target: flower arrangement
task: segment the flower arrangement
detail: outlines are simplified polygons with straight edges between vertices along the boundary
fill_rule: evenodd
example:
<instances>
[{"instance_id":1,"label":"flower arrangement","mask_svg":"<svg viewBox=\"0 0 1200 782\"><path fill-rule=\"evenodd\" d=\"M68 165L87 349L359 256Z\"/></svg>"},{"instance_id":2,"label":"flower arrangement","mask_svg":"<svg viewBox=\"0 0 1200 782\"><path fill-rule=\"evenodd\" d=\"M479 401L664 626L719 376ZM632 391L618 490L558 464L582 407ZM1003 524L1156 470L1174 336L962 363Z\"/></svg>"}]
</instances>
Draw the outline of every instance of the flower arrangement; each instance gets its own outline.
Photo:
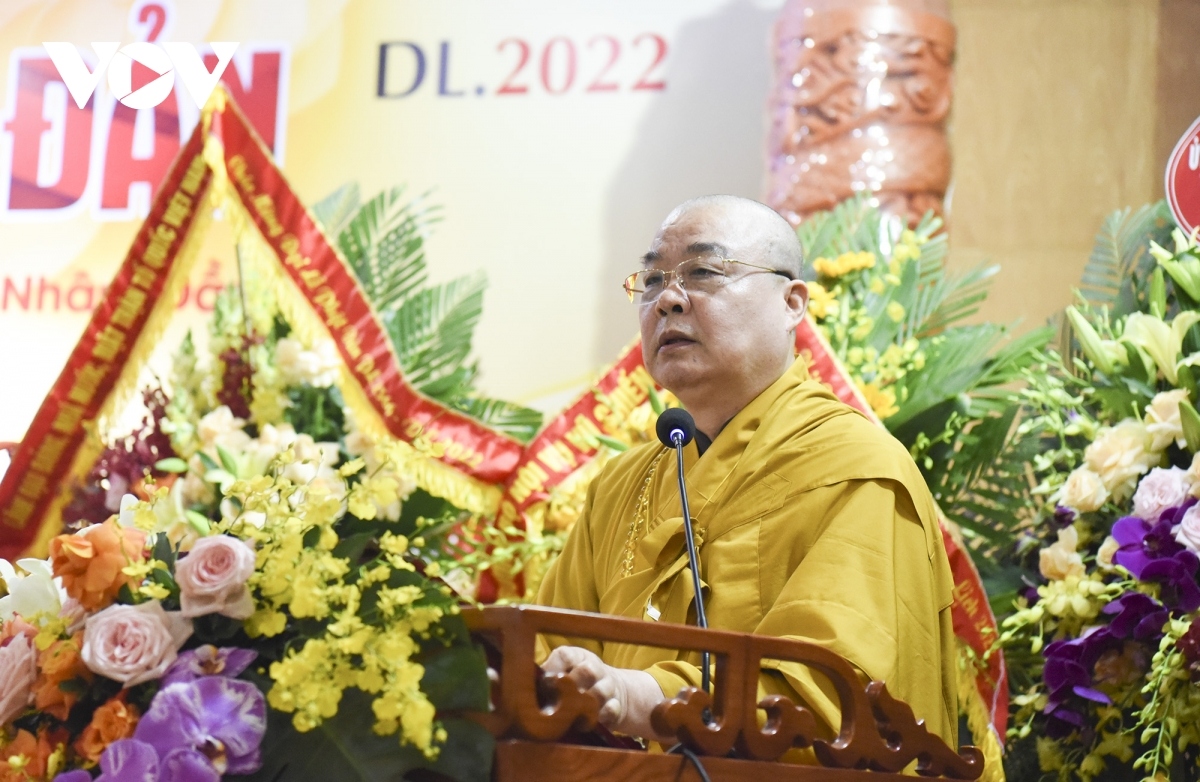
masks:
<instances>
[{"instance_id":1,"label":"flower arrangement","mask_svg":"<svg viewBox=\"0 0 1200 782\"><path fill-rule=\"evenodd\" d=\"M1013 559L1026 567L1026 583L1004 624L1002 642L1013 674L1015 715L1010 737L1010 776L1024 778L1039 771L1059 779L1194 779L1200 773L1200 626L1194 623L1200 606L1200 458L1200 421L1196 367L1200 362L1200 248L1176 229L1168 241L1167 214L1161 205L1111 216L1098 240L1077 305L1066 309L1072 338L1063 357L1051 351L1029 373L1022 395L1030 413L1020 426L1043 439L1044 448L1031 463L1041 510L1012 550Z\"/></svg>"},{"instance_id":2,"label":"flower arrangement","mask_svg":"<svg viewBox=\"0 0 1200 782\"><path fill-rule=\"evenodd\" d=\"M857 196L828 211L809 216L797 229L809 266L810 314L868 403L890 432L911 451L944 514L961 528L985 582L994 570L990 567L995 551L1022 522L1020 511L1029 501L1024 465L1037 446L1031 438L1018 435L1016 423L1020 406L1010 390L1052 335L1049 329L1036 329L1013 339L1007 326L986 322L966 323L986 296L997 266L982 266L958 275L946 270L947 238L940 219L928 214L912 229L872 207L867 198Z\"/></svg>"},{"instance_id":3,"label":"flower arrangement","mask_svg":"<svg viewBox=\"0 0 1200 782\"><path fill-rule=\"evenodd\" d=\"M231 774L256 779L399 778L412 769L426 769L459 781L488 778L491 736L455 711L487 708L486 662L457 615L459 600L440 566L447 533L470 515L416 487L414 447L359 430L340 393L341 363L332 343L293 333L266 281L246 267L239 287L220 294L204 348L190 334L175 353L169 381L143 392L144 415L127 435L111 439L64 513L64 533L52 540L49 558L0 563L0 780L215 780ZM431 395L516 436L532 434L540 419L533 411L480 397L471 389L474 367L466 362L483 292L478 278L424 288L422 238L430 222L427 210L391 191L360 205L355 189L347 187L313 209L335 236L386 323L409 378Z\"/></svg>"}]
</instances>

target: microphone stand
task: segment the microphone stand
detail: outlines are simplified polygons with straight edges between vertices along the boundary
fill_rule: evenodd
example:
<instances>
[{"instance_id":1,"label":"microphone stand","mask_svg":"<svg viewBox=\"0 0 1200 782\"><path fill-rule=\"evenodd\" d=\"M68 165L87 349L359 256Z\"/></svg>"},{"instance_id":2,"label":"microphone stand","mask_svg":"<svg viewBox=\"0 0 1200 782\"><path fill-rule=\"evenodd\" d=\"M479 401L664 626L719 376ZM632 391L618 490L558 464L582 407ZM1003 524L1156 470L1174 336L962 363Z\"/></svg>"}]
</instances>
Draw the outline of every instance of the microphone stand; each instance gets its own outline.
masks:
<instances>
[{"instance_id":1,"label":"microphone stand","mask_svg":"<svg viewBox=\"0 0 1200 782\"><path fill-rule=\"evenodd\" d=\"M684 432L676 428L671 433L671 441L675 447L677 458L677 469L684 524L685 539L694 590L698 627L707 629L708 625L706 619L698 561L684 476ZM706 694L710 694L710 655L708 651L702 651L702 688ZM704 717L706 723L711 719L706 708Z\"/></svg>"}]
</instances>

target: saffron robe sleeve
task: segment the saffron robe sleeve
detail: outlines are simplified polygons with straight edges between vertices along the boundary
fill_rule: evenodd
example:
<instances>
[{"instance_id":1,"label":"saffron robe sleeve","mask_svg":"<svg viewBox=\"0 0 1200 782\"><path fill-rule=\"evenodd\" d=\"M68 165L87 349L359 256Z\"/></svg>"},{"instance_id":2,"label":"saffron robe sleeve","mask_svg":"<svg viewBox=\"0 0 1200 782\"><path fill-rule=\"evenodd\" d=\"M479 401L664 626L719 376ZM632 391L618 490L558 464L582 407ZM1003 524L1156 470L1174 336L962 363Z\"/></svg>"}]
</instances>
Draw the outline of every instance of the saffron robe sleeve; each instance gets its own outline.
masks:
<instances>
[{"instance_id":1,"label":"saffron robe sleeve","mask_svg":"<svg viewBox=\"0 0 1200 782\"><path fill-rule=\"evenodd\" d=\"M844 657L868 679L881 680L942 738L956 747L957 701L953 631L950 615L952 583L930 495L909 455L892 437L832 397L797 364L727 424L702 458L689 446L684 464L698 542L709 626L720 629L795 638L819 644ZM684 546L674 459L659 445L633 449L609 463L591 486L585 510L538 592L541 604L665 622L694 623L693 591ZM611 665L648 671L670 698L684 686L699 686L699 654L548 636L545 647L569 644L587 647ZM799 664L765 661L759 691L786 695L808 706L832 735L841 721L837 698L826 678Z\"/></svg>"}]
</instances>

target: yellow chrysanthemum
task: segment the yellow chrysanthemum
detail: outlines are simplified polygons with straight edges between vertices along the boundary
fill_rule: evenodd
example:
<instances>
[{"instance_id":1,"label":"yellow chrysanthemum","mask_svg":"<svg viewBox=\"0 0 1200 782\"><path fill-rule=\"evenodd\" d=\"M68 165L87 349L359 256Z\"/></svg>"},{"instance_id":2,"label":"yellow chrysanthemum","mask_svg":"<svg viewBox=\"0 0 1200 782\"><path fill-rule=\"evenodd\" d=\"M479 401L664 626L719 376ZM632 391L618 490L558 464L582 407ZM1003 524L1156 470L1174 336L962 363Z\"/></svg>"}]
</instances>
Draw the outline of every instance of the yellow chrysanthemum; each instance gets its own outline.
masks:
<instances>
[{"instance_id":1,"label":"yellow chrysanthemum","mask_svg":"<svg viewBox=\"0 0 1200 782\"><path fill-rule=\"evenodd\" d=\"M886 419L900 410L896 405L896 395L891 389L879 387L873 383L867 383L860 386L860 390L868 403L880 419Z\"/></svg>"},{"instance_id":2,"label":"yellow chrysanthemum","mask_svg":"<svg viewBox=\"0 0 1200 782\"><path fill-rule=\"evenodd\" d=\"M808 310L816 320L822 320L828 317L838 315L839 305L837 300L831 292L817 282L812 282L808 284L809 297Z\"/></svg>"}]
</instances>

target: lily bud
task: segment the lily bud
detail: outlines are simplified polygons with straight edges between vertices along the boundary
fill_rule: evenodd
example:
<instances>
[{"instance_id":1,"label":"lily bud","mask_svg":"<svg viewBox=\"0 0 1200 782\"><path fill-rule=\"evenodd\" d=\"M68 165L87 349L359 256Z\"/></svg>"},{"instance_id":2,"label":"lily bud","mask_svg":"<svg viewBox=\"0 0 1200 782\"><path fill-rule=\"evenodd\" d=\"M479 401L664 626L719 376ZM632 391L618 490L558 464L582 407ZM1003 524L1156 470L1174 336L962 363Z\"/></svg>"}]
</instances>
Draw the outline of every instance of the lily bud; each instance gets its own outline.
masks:
<instances>
[{"instance_id":1,"label":"lily bud","mask_svg":"<svg viewBox=\"0 0 1200 782\"><path fill-rule=\"evenodd\" d=\"M1073 305L1066 308L1066 313L1085 356L1102 372L1107 375L1112 375L1115 369L1112 352L1108 350L1105 341L1099 335L1085 317Z\"/></svg>"},{"instance_id":2,"label":"lily bud","mask_svg":"<svg viewBox=\"0 0 1200 782\"><path fill-rule=\"evenodd\" d=\"M1151 277L1149 289L1149 300L1151 312L1155 317L1164 318L1166 311L1166 293L1164 276L1162 266L1155 269Z\"/></svg>"},{"instance_id":3,"label":"lily bud","mask_svg":"<svg viewBox=\"0 0 1200 782\"><path fill-rule=\"evenodd\" d=\"M1150 253L1155 257L1162 269L1171 276L1176 285L1184 291L1193 300L1200 301L1200 258L1185 250L1177 256L1171 255L1168 251L1151 241Z\"/></svg>"},{"instance_id":4,"label":"lily bud","mask_svg":"<svg viewBox=\"0 0 1200 782\"><path fill-rule=\"evenodd\" d=\"M1194 453L1200 449L1200 414L1189 400L1183 399L1179 405L1180 416L1184 437L1186 438L1188 450Z\"/></svg>"}]
</instances>

